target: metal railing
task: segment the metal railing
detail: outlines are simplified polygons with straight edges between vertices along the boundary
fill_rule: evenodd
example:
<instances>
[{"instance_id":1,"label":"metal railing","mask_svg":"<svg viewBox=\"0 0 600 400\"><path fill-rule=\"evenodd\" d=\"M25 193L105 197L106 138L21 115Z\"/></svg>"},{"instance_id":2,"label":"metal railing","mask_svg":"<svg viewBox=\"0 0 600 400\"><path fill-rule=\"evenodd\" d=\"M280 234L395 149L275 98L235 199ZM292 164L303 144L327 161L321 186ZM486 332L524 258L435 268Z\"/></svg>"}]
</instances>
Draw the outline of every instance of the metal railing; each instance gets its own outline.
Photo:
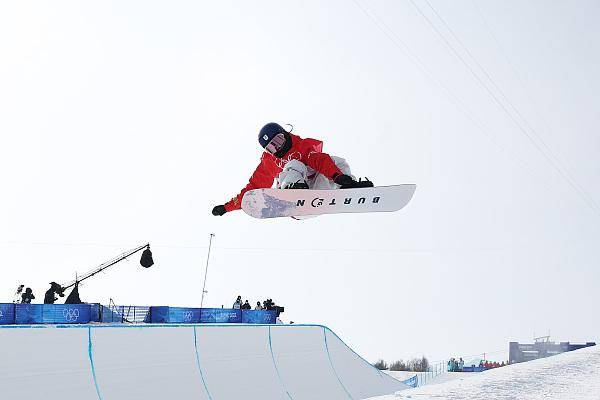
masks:
<instances>
[{"instance_id":1,"label":"metal railing","mask_svg":"<svg viewBox=\"0 0 600 400\"><path fill-rule=\"evenodd\" d=\"M126 306L122 305L117 305L111 300L108 306L98 304L94 306L99 307L98 314L98 322L105 323L130 323L134 324L139 323L145 323L150 322L151 317L150 312L150 306L134 306L130 305Z\"/></svg>"},{"instance_id":2,"label":"metal railing","mask_svg":"<svg viewBox=\"0 0 600 400\"><path fill-rule=\"evenodd\" d=\"M432 382L432 380L442 374L447 372L446 362L439 362L429 366L427 371L423 372L417 374L417 386L422 386Z\"/></svg>"}]
</instances>

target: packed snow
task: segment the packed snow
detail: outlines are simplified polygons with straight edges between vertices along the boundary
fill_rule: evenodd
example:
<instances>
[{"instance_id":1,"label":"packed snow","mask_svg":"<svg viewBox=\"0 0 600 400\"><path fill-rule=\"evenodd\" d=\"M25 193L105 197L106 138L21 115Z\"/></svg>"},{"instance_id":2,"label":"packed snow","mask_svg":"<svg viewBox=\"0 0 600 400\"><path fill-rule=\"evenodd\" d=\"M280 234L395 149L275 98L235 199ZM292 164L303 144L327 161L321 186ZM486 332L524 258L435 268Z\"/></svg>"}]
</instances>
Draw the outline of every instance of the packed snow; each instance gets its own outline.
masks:
<instances>
[{"instance_id":1,"label":"packed snow","mask_svg":"<svg viewBox=\"0 0 600 400\"><path fill-rule=\"evenodd\" d=\"M432 377L427 375L429 374L423 372L401 371L390 371L386 370L385 373L401 381L403 381L417 375L419 376L419 383L423 385L438 384L457 379L465 378L465 373L455 372L446 372Z\"/></svg>"},{"instance_id":2,"label":"packed snow","mask_svg":"<svg viewBox=\"0 0 600 400\"><path fill-rule=\"evenodd\" d=\"M557 399L580 400L600 399L600 345L579 350L561 354L551 357L499 368L480 373L462 373L463 377L437 384L433 383L425 386L400 392L390 395L370 398L372 400L396 400L400 399L437 400L451 399L455 400L470 399L503 400L508 399L531 400L550 400Z\"/></svg>"}]
</instances>

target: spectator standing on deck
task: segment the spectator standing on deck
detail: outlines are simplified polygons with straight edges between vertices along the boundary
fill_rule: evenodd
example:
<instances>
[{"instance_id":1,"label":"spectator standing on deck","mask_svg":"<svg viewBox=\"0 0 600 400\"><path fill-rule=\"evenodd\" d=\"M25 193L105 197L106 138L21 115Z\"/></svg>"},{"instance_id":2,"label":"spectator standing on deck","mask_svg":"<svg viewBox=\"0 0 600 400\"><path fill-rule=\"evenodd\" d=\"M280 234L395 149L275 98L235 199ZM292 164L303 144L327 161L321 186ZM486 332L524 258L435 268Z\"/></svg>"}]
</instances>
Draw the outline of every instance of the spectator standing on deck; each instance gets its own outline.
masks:
<instances>
[{"instance_id":1,"label":"spectator standing on deck","mask_svg":"<svg viewBox=\"0 0 600 400\"><path fill-rule=\"evenodd\" d=\"M61 285L55 282L51 282L50 285L51 285L50 289L47 290L45 294L44 300L44 304L54 304L57 299L59 298L55 295L59 295L60 297L64 297L64 290Z\"/></svg>"},{"instance_id":2,"label":"spectator standing on deck","mask_svg":"<svg viewBox=\"0 0 600 400\"><path fill-rule=\"evenodd\" d=\"M241 307L242 310L251 310L252 308L248 301L249 300L245 300L244 304Z\"/></svg>"},{"instance_id":3,"label":"spectator standing on deck","mask_svg":"<svg viewBox=\"0 0 600 400\"><path fill-rule=\"evenodd\" d=\"M263 310L263 308L259 300L257 303L257 304L254 309L257 310Z\"/></svg>"},{"instance_id":4,"label":"spectator standing on deck","mask_svg":"<svg viewBox=\"0 0 600 400\"><path fill-rule=\"evenodd\" d=\"M448 371L451 372L457 372L457 362L453 356L448 362Z\"/></svg>"},{"instance_id":5,"label":"spectator standing on deck","mask_svg":"<svg viewBox=\"0 0 600 400\"><path fill-rule=\"evenodd\" d=\"M238 295L236 301L234 303L232 308L235 309L241 309L242 305L241 295Z\"/></svg>"},{"instance_id":6,"label":"spectator standing on deck","mask_svg":"<svg viewBox=\"0 0 600 400\"><path fill-rule=\"evenodd\" d=\"M34 296L31 288L26 288L25 292L21 294L21 303L26 304L30 304L33 299L35 299L35 296Z\"/></svg>"}]
</instances>

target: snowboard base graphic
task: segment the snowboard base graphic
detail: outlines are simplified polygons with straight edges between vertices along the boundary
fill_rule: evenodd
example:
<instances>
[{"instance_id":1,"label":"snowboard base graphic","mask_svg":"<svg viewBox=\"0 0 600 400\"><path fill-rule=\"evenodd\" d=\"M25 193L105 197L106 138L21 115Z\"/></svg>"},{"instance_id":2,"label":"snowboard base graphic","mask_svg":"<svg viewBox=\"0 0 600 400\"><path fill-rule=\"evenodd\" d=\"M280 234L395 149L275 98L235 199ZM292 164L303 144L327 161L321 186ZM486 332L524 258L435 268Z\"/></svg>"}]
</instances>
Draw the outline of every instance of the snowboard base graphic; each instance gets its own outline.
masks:
<instances>
[{"instance_id":1,"label":"snowboard base graphic","mask_svg":"<svg viewBox=\"0 0 600 400\"><path fill-rule=\"evenodd\" d=\"M416 189L416 184L401 184L403 185L382 186L367 188L321 190L303 189L257 189L246 192L242 200L242 209L249 215L256 218L299 217L303 216L329 214L351 213L390 212L399 210L408 204Z\"/></svg>"}]
</instances>

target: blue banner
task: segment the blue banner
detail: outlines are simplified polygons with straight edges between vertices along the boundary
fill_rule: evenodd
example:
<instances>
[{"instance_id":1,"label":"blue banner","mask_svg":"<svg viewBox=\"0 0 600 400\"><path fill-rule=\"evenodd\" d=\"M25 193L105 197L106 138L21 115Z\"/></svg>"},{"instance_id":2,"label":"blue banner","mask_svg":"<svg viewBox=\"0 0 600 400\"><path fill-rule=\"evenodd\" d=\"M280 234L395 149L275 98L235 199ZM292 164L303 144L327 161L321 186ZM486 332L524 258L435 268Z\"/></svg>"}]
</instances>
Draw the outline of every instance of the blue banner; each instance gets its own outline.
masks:
<instances>
[{"instance_id":1,"label":"blue banner","mask_svg":"<svg viewBox=\"0 0 600 400\"><path fill-rule=\"evenodd\" d=\"M150 313L151 317L150 319L151 323L169 323L169 307L167 306L153 306L151 307L150 308Z\"/></svg>"},{"instance_id":2,"label":"blue banner","mask_svg":"<svg viewBox=\"0 0 600 400\"><path fill-rule=\"evenodd\" d=\"M201 322L201 309L196 308L169 307L169 322L186 323L197 323Z\"/></svg>"},{"instance_id":3,"label":"blue banner","mask_svg":"<svg viewBox=\"0 0 600 400\"><path fill-rule=\"evenodd\" d=\"M203 309L195 308L173 307L162 306L158 307L151 307L151 323L238 323L261 324L276 324L276 311L270 310L245 310L214 308L207 308Z\"/></svg>"},{"instance_id":4,"label":"blue banner","mask_svg":"<svg viewBox=\"0 0 600 400\"><path fill-rule=\"evenodd\" d=\"M89 323L91 316L91 306L87 304L67 305L47 304L15 304L15 323L20 324L36 324L40 323L49 324L76 324Z\"/></svg>"},{"instance_id":5,"label":"blue banner","mask_svg":"<svg viewBox=\"0 0 600 400\"><path fill-rule=\"evenodd\" d=\"M414 375L414 376L410 378L403 381L401 382L404 384L410 387L415 388L418 386L418 379L417 375Z\"/></svg>"},{"instance_id":6,"label":"blue banner","mask_svg":"<svg viewBox=\"0 0 600 400\"><path fill-rule=\"evenodd\" d=\"M171 307L162 306L158 307L151 307L151 323L201 323L201 309L197 308Z\"/></svg>"},{"instance_id":7,"label":"blue banner","mask_svg":"<svg viewBox=\"0 0 600 400\"><path fill-rule=\"evenodd\" d=\"M269 310L248 310L213 308L202 309L198 308L170 307L166 306L152 307L146 317L142 314L139 319L128 314L128 318L122 317L125 310L122 306L111 308L97 304L79 304L75 305L55 304L0 304L0 324L83 324L91 322L120 323L127 321L129 317L134 319L138 322L165 323L233 323L264 324L276 324L277 311ZM144 308L139 311L147 312L148 308Z\"/></svg>"},{"instance_id":8,"label":"blue banner","mask_svg":"<svg viewBox=\"0 0 600 400\"><path fill-rule=\"evenodd\" d=\"M91 307L90 312L90 322L101 322L101 305L97 303L90 304Z\"/></svg>"},{"instance_id":9,"label":"blue banner","mask_svg":"<svg viewBox=\"0 0 600 400\"><path fill-rule=\"evenodd\" d=\"M15 324L31 324L42 323L42 316L43 304L15 304Z\"/></svg>"},{"instance_id":10,"label":"blue banner","mask_svg":"<svg viewBox=\"0 0 600 400\"><path fill-rule=\"evenodd\" d=\"M464 366L462 370L459 372L482 372L486 369L482 366Z\"/></svg>"},{"instance_id":11,"label":"blue banner","mask_svg":"<svg viewBox=\"0 0 600 400\"><path fill-rule=\"evenodd\" d=\"M200 323L242 323L242 314L241 310L237 309L208 308L200 310Z\"/></svg>"},{"instance_id":12,"label":"blue banner","mask_svg":"<svg viewBox=\"0 0 600 400\"><path fill-rule=\"evenodd\" d=\"M242 323L257 324L276 324L277 312L273 310L242 310Z\"/></svg>"},{"instance_id":13,"label":"blue banner","mask_svg":"<svg viewBox=\"0 0 600 400\"><path fill-rule=\"evenodd\" d=\"M87 304L64 304L60 305L56 304L43 304L42 322L46 324L82 324L89 323L91 319L91 305Z\"/></svg>"},{"instance_id":14,"label":"blue banner","mask_svg":"<svg viewBox=\"0 0 600 400\"><path fill-rule=\"evenodd\" d=\"M15 322L15 305L11 303L7 304L0 304L0 325L14 324Z\"/></svg>"}]
</instances>

